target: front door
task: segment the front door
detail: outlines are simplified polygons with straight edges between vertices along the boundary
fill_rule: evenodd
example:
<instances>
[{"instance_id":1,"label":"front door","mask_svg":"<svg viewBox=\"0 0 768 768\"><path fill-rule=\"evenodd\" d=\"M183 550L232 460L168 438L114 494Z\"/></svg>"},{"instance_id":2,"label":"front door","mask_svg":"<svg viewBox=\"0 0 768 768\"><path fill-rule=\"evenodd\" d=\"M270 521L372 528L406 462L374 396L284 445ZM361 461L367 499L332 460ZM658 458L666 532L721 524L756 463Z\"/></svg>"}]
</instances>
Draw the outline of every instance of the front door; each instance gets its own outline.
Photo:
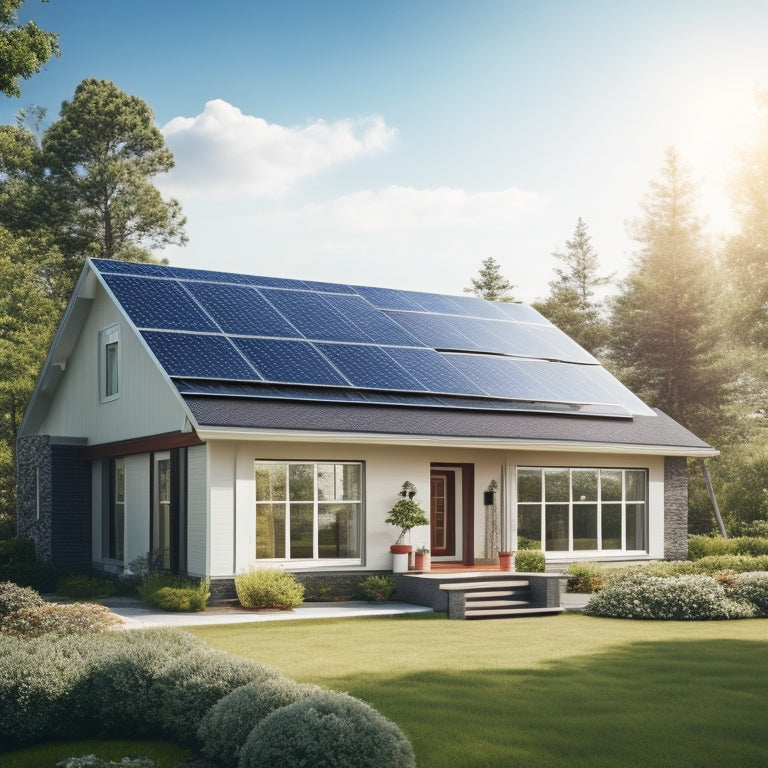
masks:
<instances>
[{"instance_id":1,"label":"front door","mask_svg":"<svg viewBox=\"0 0 768 768\"><path fill-rule=\"evenodd\" d=\"M430 503L431 549L432 556L456 556L455 535L455 474L452 470L436 469L431 469Z\"/></svg>"}]
</instances>

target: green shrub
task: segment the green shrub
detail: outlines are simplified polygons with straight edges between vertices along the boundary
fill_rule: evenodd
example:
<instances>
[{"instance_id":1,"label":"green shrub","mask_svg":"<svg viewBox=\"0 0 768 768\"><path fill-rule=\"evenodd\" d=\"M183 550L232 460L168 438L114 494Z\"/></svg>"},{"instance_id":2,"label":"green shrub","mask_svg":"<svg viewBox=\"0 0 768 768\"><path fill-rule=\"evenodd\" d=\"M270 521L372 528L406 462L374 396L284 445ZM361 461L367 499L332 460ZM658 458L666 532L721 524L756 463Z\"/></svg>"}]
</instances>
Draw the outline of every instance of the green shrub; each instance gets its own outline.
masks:
<instances>
[{"instance_id":1,"label":"green shrub","mask_svg":"<svg viewBox=\"0 0 768 768\"><path fill-rule=\"evenodd\" d=\"M746 572L735 575L734 582L725 587L728 594L735 599L746 600L756 606L761 616L768 616L768 573L764 572Z\"/></svg>"},{"instance_id":2,"label":"green shrub","mask_svg":"<svg viewBox=\"0 0 768 768\"><path fill-rule=\"evenodd\" d=\"M520 572L539 573L545 571L546 560L543 552L534 550L523 550L517 552L515 556L515 569Z\"/></svg>"},{"instance_id":3,"label":"green shrub","mask_svg":"<svg viewBox=\"0 0 768 768\"><path fill-rule=\"evenodd\" d=\"M0 540L0 582L10 581L23 586L30 586L39 590L53 588L57 569L50 563L40 563L36 561L34 544L31 540L21 539L11 539L6 541Z\"/></svg>"},{"instance_id":4,"label":"green shrub","mask_svg":"<svg viewBox=\"0 0 768 768\"><path fill-rule=\"evenodd\" d=\"M295 578L292 574L280 569L257 569L238 574L235 578L235 586L239 603L246 608L266 608L289 609L296 607L302 603L304 592L304 587Z\"/></svg>"},{"instance_id":5,"label":"green shrub","mask_svg":"<svg viewBox=\"0 0 768 768\"><path fill-rule=\"evenodd\" d=\"M16 534L16 518L15 514L5 513L0 512L0 541L6 541L14 538Z\"/></svg>"},{"instance_id":6,"label":"green shrub","mask_svg":"<svg viewBox=\"0 0 768 768\"><path fill-rule=\"evenodd\" d=\"M768 538L763 537L745 536L727 539L720 537L696 536L688 536L688 555L690 560L697 560L711 556L733 555L768 556Z\"/></svg>"},{"instance_id":7,"label":"green shrub","mask_svg":"<svg viewBox=\"0 0 768 768\"><path fill-rule=\"evenodd\" d=\"M91 599L107 597L113 594L115 590L115 584L109 580L83 575L69 575L57 579L56 586L56 593L60 596L78 600Z\"/></svg>"},{"instance_id":8,"label":"green shrub","mask_svg":"<svg viewBox=\"0 0 768 768\"><path fill-rule=\"evenodd\" d=\"M102 633L112 629L123 622L105 606L87 603L60 604L52 603L45 604L19 609L5 616L0 626L0 633L22 637L38 637L45 634L61 635Z\"/></svg>"},{"instance_id":9,"label":"green shrub","mask_svg":"<svg viewBox=\"0 0 768 768\"><path fill-rule=\"evenodd\" d=\"M684 575L670 578L647 576L628 577L608 584L591 598L584 610L589 615L636 619L692 620L746 618L755 616L755 607L749 603L729 598L724 589L713 577L704 575Z\"/></svg>"},{"instance_id":10,"label":"green shrub","mask_svg":"<svg viewBox=\"0 0 768 768\"><path fill-rule=\"evenodd\" d=\"M46 603L36 590L29 587L23 587L11 582L2 582L0 585L0 622L2 622L3 618L19 609L40 606Z\"/></svg>"},{"instance_id":11,"label":"green shrub","mask_svg":"<svg viewBox=\"0 0 768 768\"><path fill-rule=\"evenodd\" d=\"M210 584L208 580L174 575L163 573L153 573L148 576L138 585L137 590L142 600L150 607L171 612L196 612L205 610L210 594Z\"/></svg>"},{"instance_id":12,"label":"green shrub","mask_svg":"<svg viewBox=\"0 0 768 768\"><path fill-rule=\"evenodd\" d=\"M245 684L283 677L278 672L250 659L233 656L206 648L200 648L191 651L180 658L172 660L158 672L154 681L150 697L157 708L157 719L166 736L181 744L194 744L199 723L210 708L220 699Z\"/></svg>"},{"instance_id":13,"label":"green shrub","mask_svg":"<svg viewBox=\"0 0 768 768\"><path fill-rule=\"evenodd\" d=\"M541 542L531 539L524 537L518 537L518 551L525 550L541 550Z\"/></svg>"},{"instance_id":14,"label":"green shrub","mask_svg":"<svg viewBox=\"0 0 768 768\"><path fill-rule=\"evenodd\" d=\"M269 715L251 732L241 751L239 768L298 768L330 766L339 768L415 768L415 758L411 744L396 725L364 702L344 694L328 691L301 700L276 710Z\"/></svg>"},{"instance_id":15,"label":"green shrub","mask_svg":"<svg viewBox=\"0 0 768 768\"><path fill-rule=\"evenodd\" d=\"M78 757L71 757L57 763L55 768L110 768L114 767L125 768L155 768L157 764L152 760L148 758L133 758L125 757L120 762L104 760L92 754Z\"/></svg>"},{"instance_id":16,"label":"green shrub","mask_svg":"<svg viewBox=\"0 0 768 768\"><path fill-rule=\"evenodd\" d=\"M571 563L568 568L567 591L574 593L592 593L602 589L605 583L604 569L599 565L595 563Z\"/></svg>"},{"instance_id":17,"label":"green shrub","mask_svg":"<svg viewBox=\"0 0 768 768\"><path fill-rule=\"evenodd\" d=\"M202 754L226 768L237 768L241 749L254 727L275 710L322 691L318 686L298 683L285 678L275 678L248 684L237 688L214 704L204 717L197 732Z\"/></svg>"},{"instance_id":18,"label":"green shrub","mask_svg":"<svg viewBox=\"0 0 768 768\"><path fill-rule=\"evenodd\" d=\"M394 577L390 575L372 575L362 581L359 588L363 596L370 601L386 601L391 597L396 588L396 582Z\"/></svg>"}]
</instances>

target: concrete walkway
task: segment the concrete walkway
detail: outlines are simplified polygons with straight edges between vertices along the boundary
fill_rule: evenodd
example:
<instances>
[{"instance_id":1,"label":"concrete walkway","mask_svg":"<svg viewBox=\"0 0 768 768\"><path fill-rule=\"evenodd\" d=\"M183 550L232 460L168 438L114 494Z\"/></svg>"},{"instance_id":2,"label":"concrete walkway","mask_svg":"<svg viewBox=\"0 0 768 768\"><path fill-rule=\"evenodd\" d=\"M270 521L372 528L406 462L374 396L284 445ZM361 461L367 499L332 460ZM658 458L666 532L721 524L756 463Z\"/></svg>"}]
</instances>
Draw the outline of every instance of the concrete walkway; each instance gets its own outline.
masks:
<instances>
[{"instance_id":1,"label":"concrete walkway","mask_svg":"<svg viewBox=\"0 0 768 768\"><path fill-rule=\"evenodd\" d=\"M164 626L177 627L207 625L248 623L270 621L391 615L414 613L433 613L431 608L402 603L353 601L335 602L310 602L288 611L244 609L235 605L212 605L203 612L190 613L166 612L146 607L142 602L133 598L117 597L102 601L113 613L123 619L125 628L142 628Z\"/></svg>"}]
</instances>

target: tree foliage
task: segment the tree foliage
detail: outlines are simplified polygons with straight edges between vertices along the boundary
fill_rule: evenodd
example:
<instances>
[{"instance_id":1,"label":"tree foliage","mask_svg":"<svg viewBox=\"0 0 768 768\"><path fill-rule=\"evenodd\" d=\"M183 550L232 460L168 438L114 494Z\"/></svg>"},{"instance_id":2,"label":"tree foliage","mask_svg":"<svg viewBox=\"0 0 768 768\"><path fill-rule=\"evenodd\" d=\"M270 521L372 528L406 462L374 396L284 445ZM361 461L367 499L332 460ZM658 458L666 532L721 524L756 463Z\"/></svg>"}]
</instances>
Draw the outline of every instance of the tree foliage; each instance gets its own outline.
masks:
<instances>
[{"instance_id":1,"label":"tree foliage","mask_svg":"<svg viewBox=\"0 0 768 768\"><path fill-rule=\"evenodd\" d=\"M717 270L696 212L696 187L673 147L667 151L661 181L653 182L641 206L642 216L633 223L632 236L641 246L633 267L612 306L611 360L625 384L651 405L659 408L703 438L712 439L724 425L727 388L731 378L724 353L723 330L718 311Z\"/></svg>"},{"instance_id":2,"label":"tree foliage","mask_svg":"<svg viewBox=\"0 0 768 768\"><path fill-rule=\"evenodd\" d=\"M29 78L40 70L51 57L59 55L58 34L43 31L31 20L25 25L18 24L18 11L25 0L0 0L0 92L9 97L17 97L21 95L20 80Z\"/></svg>"},{"instance_id":3,"label":"tree foliage","mask_svg":"<svg viewBox=\"0 0 768 768\"><path fill-rule=\"evenodd\" d=\"M501 267L492 256L484 259L477 278L470 278L471 286L464 289L464 292L472 294L486 300L492 301L513 302L512 290L517 287L504 277L501 272Z\"/></svg>"},{"instance_id":4,"label":"tree foliage","mask_svg":"<svg viewBox=\"0 0 768 768\"><path fill-rule=\"evenodd\" d=\"M608 337L608 324L602 313L601 306L595 295L597 289L610 283L611 277L599 276L599 259L593 249L587 225L579 216L572 239L566 241L566 251L557 251L552 254L562 265L554 268L557 279L550 282L550 296L544 301L532 305L548 319L591 353L597 355L603 351Z\"/></svg>"}]
</instances>

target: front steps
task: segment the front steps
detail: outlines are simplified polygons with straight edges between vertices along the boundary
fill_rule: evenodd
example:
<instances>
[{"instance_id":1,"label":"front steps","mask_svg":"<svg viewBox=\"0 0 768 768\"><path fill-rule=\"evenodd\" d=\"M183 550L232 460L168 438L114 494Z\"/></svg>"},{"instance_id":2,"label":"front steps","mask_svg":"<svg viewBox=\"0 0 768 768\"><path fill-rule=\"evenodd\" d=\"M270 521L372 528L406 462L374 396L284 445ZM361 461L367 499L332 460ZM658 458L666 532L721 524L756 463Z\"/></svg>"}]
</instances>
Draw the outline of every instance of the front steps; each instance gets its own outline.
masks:
<instances>
[{"instance_id":1,"label":"front steps","mask_svg":"<svg viewBox=\"0 0 768 768\"><path fill-rule=\"evenodd\" d=\"M531 593L531 581L527 578L511 578L507 576L483 581L463 581L440 585L440 589L448 592L448 619L487 619L510 618L535 615L551 615L561 613L564 609L559 606L551 606L533 601Z\"/></svg>"},{"instance_id":2,"label":"front steps","mask_svg":"<svg viewBox=\"0 0 768 768\"><path fill-rule=\"evenodd\" d=\"M400 574L398 578L396 597L404 601L432 607L434 611L447 613L449 619L493 619L540 615L553 615L564 611L560 604L560 583L565 577L561 574L523 573L494 571L490 572L477 572Z\"/></svg>"}]
</instances>

